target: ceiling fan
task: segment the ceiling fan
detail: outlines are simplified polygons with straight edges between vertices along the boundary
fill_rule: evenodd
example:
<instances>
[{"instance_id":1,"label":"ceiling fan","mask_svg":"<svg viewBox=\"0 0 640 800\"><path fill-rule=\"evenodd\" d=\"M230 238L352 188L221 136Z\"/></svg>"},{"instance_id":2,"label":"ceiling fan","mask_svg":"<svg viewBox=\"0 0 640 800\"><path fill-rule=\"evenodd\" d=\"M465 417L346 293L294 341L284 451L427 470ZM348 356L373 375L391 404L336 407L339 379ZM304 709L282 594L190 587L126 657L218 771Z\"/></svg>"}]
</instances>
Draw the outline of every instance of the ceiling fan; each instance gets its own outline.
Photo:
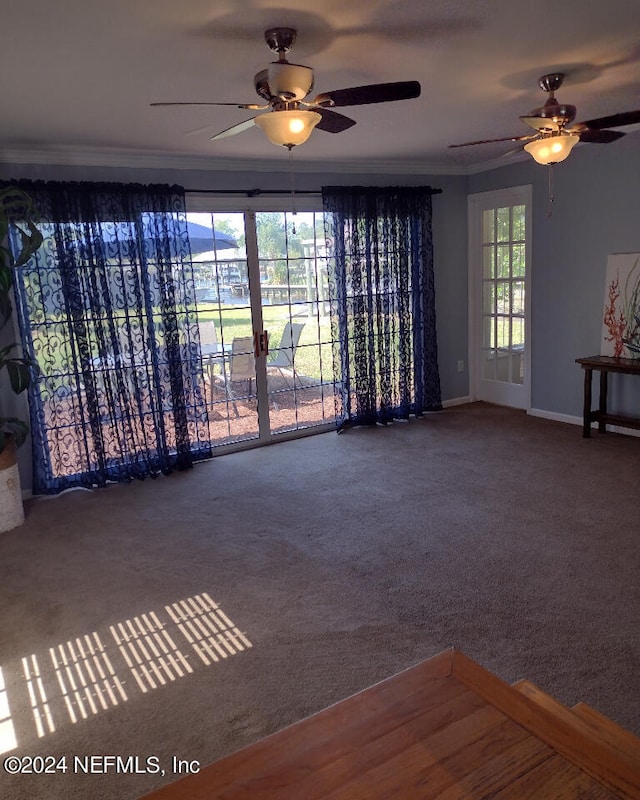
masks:
<instances>
[{"instance_id":1,"label":"ceiling fan","mask_svg":"<svg viewBox=\"0 0 640 800\"><path fill-rule=\"evenodd\" d=\"M548 98L542 107L533 110L528 114L519 118L537 132L533 134L469 142L448 146L453 148L504 141L528 142L522 146L539 163L547 165L557 163L567 158L573 146L580 141L590 143L610 143L622 137L626 133L609 129L640 123L640 110L625 112L572 124L576 114L576 106L559 103L555 97L555 93L562 85L565 75L561 73L553 73L542 76L538 81L540 88L548 94Z\"/></svg>"},{"instance_id":2,"label":"ceiling fan","mask_svg":"<svg viewBox=\"0 0 640 800\"><path fill-rule=\"evenodd\" d=\"M151 106L178 106L189 105L212 106L232 106L243 109L268 112L253 117L220 132L211 138L216 140L240 133L257 124L273 143L291 149L307 140L314 128L331 133L340 133L356 124L355 120L332 110L333 108L412 99L420 96L421 88L419 81L411 81L374 84L324 92L310 100L306 99L313 89L314 73L310 67L290 63L286 56L296 40L297 33L296 29L279 27L265 31L264 38L270 49L278 55L278 60L256 74L254 78L255 90L265 103L191 102L154 102Z\"/></svg>"}]
</instances>

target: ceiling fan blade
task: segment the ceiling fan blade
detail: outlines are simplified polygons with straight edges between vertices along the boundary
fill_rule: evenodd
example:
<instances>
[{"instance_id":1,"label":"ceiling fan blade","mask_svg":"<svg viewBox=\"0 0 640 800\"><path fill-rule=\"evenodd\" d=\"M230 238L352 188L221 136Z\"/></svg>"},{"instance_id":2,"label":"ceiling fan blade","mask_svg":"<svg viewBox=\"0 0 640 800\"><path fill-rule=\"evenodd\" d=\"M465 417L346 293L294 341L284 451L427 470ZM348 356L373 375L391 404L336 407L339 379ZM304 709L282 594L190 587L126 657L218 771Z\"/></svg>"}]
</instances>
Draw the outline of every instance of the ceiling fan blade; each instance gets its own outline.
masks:
<instances>
[{"instance_id":1,"label":"ceiling fan blade","mask_svg":"<svg viewBox=\"0 0 640 800\"><path fill-rule=\"evenodd\" d=\"M326 92L319 95L314 99L313 104L334 107L350 106L410 99L418 97L421 91L420 83L416 81L374 84Z\"/></svg>"},{"instance_id":2,"label":"ceiling fan blade","mask_svg":"<svg viewBox=\"0 0 640 800\"><path fill-rule=\"evenodd\" d=\"M523 144L516 147L509 149L503 153L497 158L504 159L508 158L516 153L522 152L524 148Z\"/></svg>"},{"instance_id":3,"label":"ceiling fan blade","mask_svg":"<svg viewBox=\"0 0 640 800\"><path fill-rule=\"evenodd\" d=\"M245 104L221 102L188 102L154 102L150 103L150 106L158 107L181 106L227 106L249 110L266 110L270 105L249 104Z\"/></svg>"},{"instance_id":4,"label":"ceiling fan blade","mask_svg":"<svg viewBox=\"0 0 640 800\"><path fill-rule=\"evenodd\" d=\"M254 124L255 117L253 117L248 120L237 124L226 129L211 137L211 140L216 140L235 135L251 128Z\"/></svg>"},{"instance_id":5,"label":"ceiling fan blade","mask_svg":"<svg viewBox=\"0 0 640 800\"><path fill-rule=\"evenodd\" d=\"M482 144L503 142L506 141L526 141L537 137L536 133L532 135L520 136L514 136L485 140L480 140L450 145L449 148L454 148L463 147Z\"/></svg>"},{"instance_id":6,"label":"ceiling fan blade","mask_svg":"<svg viewBox=\"0 0 640 800\"><path fill-rule=\"evenodd\" d=\"M581 142L594 143L610 143L619 139L626 135L625 132L609 130L595 130L587 129L574 131L579 135Z\"/></svg>"},{"instance_id":7,"label":"ceiling fan blade","mask_svg":"<svg viewBox=\"0 0 640 800\"><path fill-rule=\"evenodd\" d=\"M355 121L346 116L323 107L319 106L312 109L320 114L322 118L316 126L316 129L332 133L339 133L348 129L357 123Z\"/></svg>"},{"instance_id":8,"label":"ceiling fan blade","mask_svg":"<svg viewBox=\"0 0 640 800\"><path fill-rule=\"evenodd\" d=\"M601 130L607 128L613 128L636 124L640 123L640 109L634 111L624 112L579 123L580 126L584 126L589 129L594 130Z\"/></svg>"}]
</instances>

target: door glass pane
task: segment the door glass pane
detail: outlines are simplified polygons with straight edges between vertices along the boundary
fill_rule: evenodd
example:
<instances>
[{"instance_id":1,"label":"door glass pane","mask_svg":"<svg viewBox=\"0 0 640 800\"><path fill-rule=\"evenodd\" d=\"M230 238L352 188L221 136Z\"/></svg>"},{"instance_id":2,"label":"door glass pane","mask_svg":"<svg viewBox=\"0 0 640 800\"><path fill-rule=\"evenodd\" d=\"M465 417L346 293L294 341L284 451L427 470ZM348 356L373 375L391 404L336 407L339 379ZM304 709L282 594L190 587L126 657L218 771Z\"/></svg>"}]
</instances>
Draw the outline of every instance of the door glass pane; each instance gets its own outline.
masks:
<instances>
[{"instance_id":1,"label":"door glass pane","mask_svg":"<svg viewBox=\"0 0 640 800\"><path fill-rule=\"evenodd\" d=\"M523 205L517 205L512 207L512 239L515 241L524 241L525 237L525 217L526 207Z\"/></svg>"},{"instance_id":2,"label":"door glass pane","mask_svg":"<svg viewBox=\"0 0 640 800\"><path fill-rule=\"evenodd\" d=\"M508 243L503 245L499 245L497 249L497 277L502 278L506 278L510 277L511 271L511 247Z\"/></svg>"},{"instance_id":3,"label":"door glass pane","mask_svg":"<svg viewBox=\"0 0 640 800\"><path fill-rule=\"evenodd\" d=\"M514 350L511 355L511 377L510 379L512 383L521 384L524 382L524 371L523 352Z\"/></svg>"},{"instance_id":4,"label":"door glass pane","mask_svg":"<svg viewBox=\"0 0 640 800\"><path fill-rule=\"evenodd\" d=\"M493 208L484 211L482 216L483 228L483 244L491 243L495 242L495 216Z\"/></svg>"},{"instance_id":5,"label":"door glass pane","mask_svg":"<svg viewBox=\"0 0 640 800\"><path fill-rule=\"evenodd\" d=\"M496 304L495 311L500 314L508 314L510 311L510 283L507 281L496 281Z\"/></svg>"},{"instance_id":6,"label":"door glass pane","mask_svg":"<svg viewBox=\"0 0 640 800\"><path fill-rule=\"evenodd\" d=\"M483 359L482 378L489 380L496 380L496 374L497 354L495 350L487 350L483 352Z\"/></svg>"},{"instance_id":7,"label":"door glass pane","mask_svg":"<svg viewBox=\"0 0 640 800\"><path fill-rule=\"evenodd\" d=\"M510 217L511 219L510 211L512 210L508 207L498 208L496 212L497 232L497 241L502 242L510 241L511 235Z\"/></svg>"},{"instance_id":8,"label":"door glass pane","mask_svg":"<svg viewBox=\"0 0 640 800\"><path fill-rule=\"evenodd\" d=\"M249 281L243 213L199 214L189 213L188 219L196 288L196 295L209 418L210 439L214 446L228 444L257 438L259 434L255 368L251 369L253 358L253 332L252 315L249 300Z\"/></svg>"},{"instance_id":9,"label":"door glass pane","mask_svg":"<svg viewBox=\"0 0 640 800\"><path fill-rule=\"evenodd\" d=\"M491 314L495 313L496 307L496 289L494 281L483 281L483 313L487 314Z\"/></svg>"},{"instance_id":10,"label":"door glass pane","mask_svg":"<svg viewBox=\"0 0 640 800\"><path fill-rule=\"evenodd\" d=\"M483 277L487 279L495 277L495 247L491 246L483 246Z\"/></svg>"},{"instance_id":11,"label":"door glass pane","mask_svg":"<svg viewBox=\"0 0 640 800\"><path fill-rule=\"evenodd\" d=\"M522 315L524 314L524 306L525 294L524 281L513 281L511 289L511 314Z\"/></svg>"},{"instance_id":12,"label":"door glass pane","mask_svg":"<svg viewBox=\"0 0 640 800\"><path fill-rule=\"evenodd\" d=\"M512 347L520 349L518 350L522 353L524 349L525 339L525 324L524 317L513 316L512 319Z\"/></svg>"},{"instance_id":13,"label":"door glass pane","mask_svg":"<svg viewBox=\"0 0 640 800\"><path fill-rule=\"evenodd\" d=\"M495 317L486 315L483 318L483 348L493 348L496 346L495 325Z\"/></svg>"},{"instance_id":14,"label":"door glass pane","mask_svg":"<svg viewBox=\"0 0 640 800\"><path fill-rule=\"evenodd\" d=\"M300 429L333 421L335 417L333 357L329 311L326 248L322 213L302 212L295 214L284 212L256 213L256 226L258 242L263 323L269 334L269 356L267 360L267 375L271 434Z\"/></svg>"},{"instance_id":15,"label":"door glass pane","mask_svg":"<svg viewBox=\"0 0 640 800\"><path fill-rule=\"evenodd\" d=\"M508 349L510 344L510 320L508 317L498 316L496 320L497 338L497 347L500 349Z\"/></svg>"},{"instance_id":16,"label":"door glass pane","mask_svg":"<svg viewBox=\"0 0 640 800\"><path fill-rule=\"evenodd\" d=\"M497 353L496 364L496 380L503 382L509 382L509 370L510 368L509 353L501 348Z\"/></svg>"},{"instance_id":17,"label":"door glass pane","mask_svg":"<svg viewBox=\"0 0 640 800\"><path fill-rule=\"evenodd\" d=\"M512 248L512 273L514 277L525 277L525 244L514 244Z\"/></svg>"}]
</instances>

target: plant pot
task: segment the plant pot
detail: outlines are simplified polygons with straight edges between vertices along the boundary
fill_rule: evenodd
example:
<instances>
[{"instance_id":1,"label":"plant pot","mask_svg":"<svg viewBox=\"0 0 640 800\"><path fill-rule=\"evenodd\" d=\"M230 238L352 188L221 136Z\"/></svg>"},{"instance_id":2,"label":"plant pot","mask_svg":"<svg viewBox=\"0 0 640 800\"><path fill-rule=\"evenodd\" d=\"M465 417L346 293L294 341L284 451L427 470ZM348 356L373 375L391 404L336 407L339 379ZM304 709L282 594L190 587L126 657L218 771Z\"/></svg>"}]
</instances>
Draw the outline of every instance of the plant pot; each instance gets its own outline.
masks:
<instances>
[{"instance_id":1,"label":"plant pot","mask_svg":"<svg viewBox=\"0 0 640 800\"><path fill-rule=\"evenodd\" d=\"M4 449L0 454L0 532L8 531L24 523L24 512L20 480L16 455L16 448L13 439L9 438Z\"/></svg>"}]
</instances>

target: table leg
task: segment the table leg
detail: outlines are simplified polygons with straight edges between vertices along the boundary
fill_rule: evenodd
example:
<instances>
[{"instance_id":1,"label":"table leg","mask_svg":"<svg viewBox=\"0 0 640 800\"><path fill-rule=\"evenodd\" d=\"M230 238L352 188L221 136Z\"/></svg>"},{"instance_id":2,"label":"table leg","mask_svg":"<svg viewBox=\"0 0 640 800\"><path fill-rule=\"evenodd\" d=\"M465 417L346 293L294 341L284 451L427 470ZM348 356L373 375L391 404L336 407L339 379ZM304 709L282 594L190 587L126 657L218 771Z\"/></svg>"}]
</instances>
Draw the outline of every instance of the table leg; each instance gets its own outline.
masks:
<instances>
[{"instance_id":1,"label":"table leg","mask_svg":"<svg viewBox=\"0 0 640 800\"><path fill-rule=\"evenodd\" d=\"M583 438L590 438L590 433L591 400L592 374L592 369L588 368L584 368L584 394L583 417Z\"/></svg>"},{"instance_id":2,"label":"table leg","mask_svg":"<svg viewBox=\"0 0 640 800\"><path fill-rule=\"evenodd\" d=\"M608 372L604 369L600 371L600 383L599 406L599 433L606 433L606 423L605 419L607 412L607 399L608 377Z\"/></svg>"}]
</instances>

